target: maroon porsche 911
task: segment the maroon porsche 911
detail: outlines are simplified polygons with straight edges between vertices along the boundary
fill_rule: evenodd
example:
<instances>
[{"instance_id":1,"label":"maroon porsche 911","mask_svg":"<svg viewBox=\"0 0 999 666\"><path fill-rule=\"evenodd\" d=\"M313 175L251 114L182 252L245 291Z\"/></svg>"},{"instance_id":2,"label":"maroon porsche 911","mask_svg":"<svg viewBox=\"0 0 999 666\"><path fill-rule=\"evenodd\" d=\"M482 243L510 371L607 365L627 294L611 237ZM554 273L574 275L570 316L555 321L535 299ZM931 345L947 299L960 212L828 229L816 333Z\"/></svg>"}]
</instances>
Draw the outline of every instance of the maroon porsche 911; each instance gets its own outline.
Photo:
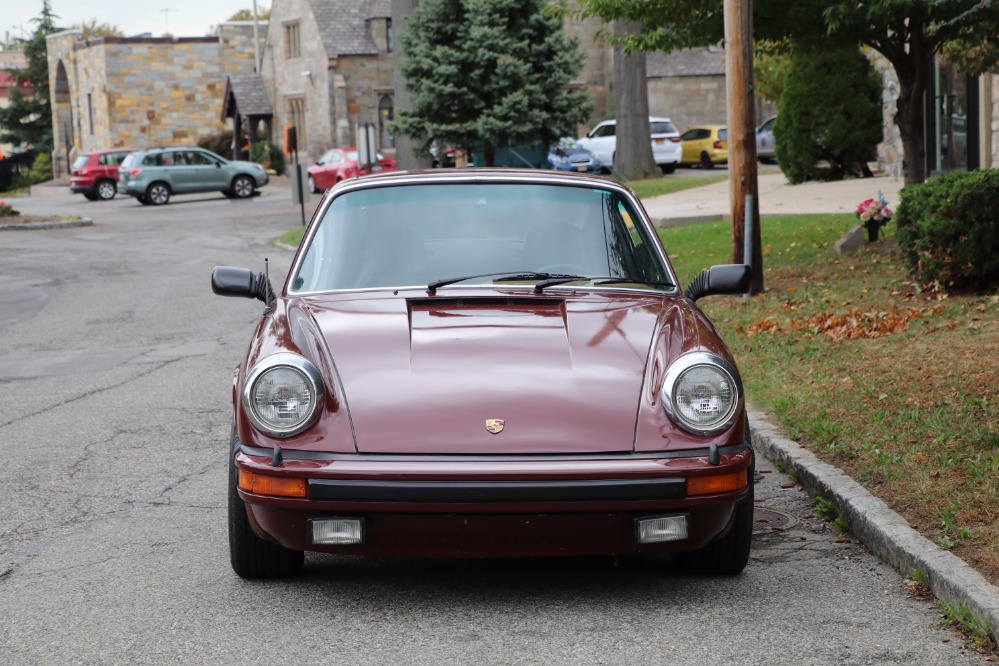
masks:
<instances>
[{"instance_id":1,"label":"maroon porsche 911","mask_svg":"<svg viewBox=\"0 0 999 666\"><path fill-rule=\"evenodd\" d=\"M287 576L302 569L305 551L381 556L501 557L670 553L675 565L701 573L738 574L748 561L752 529L754 464L740 376L726 345L694 302L703 295L744 293L751 269L737 264L707 268L683 292L648 216L633 191L608 179L555 172L475 169L376 174L342 182L324 194L278 294L263 272L216 266L211 279L215 294L258 298L266 306L234 377L228 497L231 564L245 578Z\"/></svg>"}]
</instances>

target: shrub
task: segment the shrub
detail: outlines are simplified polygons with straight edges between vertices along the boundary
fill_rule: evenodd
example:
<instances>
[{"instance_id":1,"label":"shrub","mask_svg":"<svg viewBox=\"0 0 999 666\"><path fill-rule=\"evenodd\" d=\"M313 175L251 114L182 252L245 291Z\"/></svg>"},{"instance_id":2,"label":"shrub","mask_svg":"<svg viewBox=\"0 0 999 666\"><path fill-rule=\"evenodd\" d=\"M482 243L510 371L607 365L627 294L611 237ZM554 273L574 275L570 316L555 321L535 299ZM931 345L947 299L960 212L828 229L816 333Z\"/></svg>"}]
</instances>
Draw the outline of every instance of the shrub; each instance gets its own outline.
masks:
<instances>
[{"instance_id":1,"label":"shrub","mask_svg":"<svg viewBox=\"0 0 999 666\"><path fill-rule=\"evenodd\" d=\"M896 238L915 277L920 283L957 291L984 289L999 286L999 219L995 212L999 207L999 169L966 172L958 171L931 178L923 183L903 188L896 212Z\"/></svg>"},{"instance_id":2,"label":"shrub","mask_svg":"<svg viewBox=\"0 0 999 666\"><path fill-rule=\"evenodd\" d=\"M881 109L882 84L866 57L853 45L816 44L805 46L797 45L787 73L777 121L774 129L777 160L790 182L797 183L822 177L820 161L825 160L832 166L826 178L839 179L847 172L868 174L865 163L882 136Z\"/></svg>"},{"instance_id":3,"label":"shrub","mask_svg":"<svg viewBox=\"0 0 999 666\"><path fill-rule=\"evenodd\" d=\"M35 184L45 182L53 179L53 166L50 154L47 152L41 152L35 157L28 175L31 184Z\"/></svg>"},{"instance_id":4,"label":"shrub","mask_svg":"<svg viewBox=\"0 0 999 666\"><path fill-rule=\"evenodd\" d=\"M279 149L271 142L267 140L259 140L251 146L251 160L262 164L268 169L279 175L283 174L284 170L284 162L283 155Z\"/></svg>"},{"instance_id":5,"label":"shrub","mask_svg":"<svg viewBox=\"0 0 999 666\"><path fill-rule=\"evenodd\" d=\"M232 144L233 135L231 130L223 130L222 132L203 138L198 141L198 146L211 151L227 159L233 159Z\"/></svg>"}]
</instances>

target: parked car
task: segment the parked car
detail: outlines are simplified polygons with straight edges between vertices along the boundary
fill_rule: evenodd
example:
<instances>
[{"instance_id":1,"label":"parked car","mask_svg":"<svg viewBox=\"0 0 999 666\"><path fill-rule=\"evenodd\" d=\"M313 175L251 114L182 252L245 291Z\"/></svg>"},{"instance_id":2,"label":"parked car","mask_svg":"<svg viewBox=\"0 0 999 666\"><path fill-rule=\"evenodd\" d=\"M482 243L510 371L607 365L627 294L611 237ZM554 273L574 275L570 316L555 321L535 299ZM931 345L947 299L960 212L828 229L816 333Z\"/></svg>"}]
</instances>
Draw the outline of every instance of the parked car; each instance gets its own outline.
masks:
<instances>
[{"instance_id":1,"label":"parked car","mask_svg":"<svg viewBox=\"0 0 999 666\"><path fill-rule=\"evenodd\" d=\"M168 147L136 151L125 158L119 169L118 191L132 196L144 205L166 205L173 195L203 192L216 190L230 198L245 198L255 195L256 189L269 183L269 177L263 165L253 162L228 160L210 151L197 147Z\"/></svg>"},{"instance_id":2,"label":"parked car","mask_svg":"<svg viewBox=\"0 0 999 666\"><path fill-rule=\"evenodd\" d=\"M342 180L372 173L387 171L393 171L397 169L397 163L395 159L376 151L376 163L369 168L359 165L359 153L356 147L330 149L324 153L316 163L307 169L309 192L316 193L328 189Z\"/></svg>"},{"instance_id":3,"label":"parked car","mask_svg":"<svg viewBox=\"0 0 999 666\"><path fill-rule=\"evenodd\" d=\"M670 119L650 116L650 136L654 160L664 174L672 173L679 163L681 155L680 134ZM612 170L616 148L616 120L606 120L595 126L585 137L578 140L579 144L592 152L608 171Z\"/></svg>"},{"instance_id":4,"label":"parked car","mask_svg":"<svg viewBox=\"0 0 999 666\"><path fill-rule=\"evenodd\" d=\"M634 191L612 181L587 175L539 170L451 169L376 174L341 182L323 195L283 285L275 294L265 273L219 265L210 280L215 294L257 298L267 305L233 374L228 500L231 565L246 578L292 575L303 566L303 551L379 556L552 556L672 552L678 566L712 574L738 574L747 563L753 523L753 456L739 371L728 349L695 301L710 294L744 293L751 277L748 265L721 265L705 270L683 291L652 223Z\"/></svg>"},{"instance_id":5,"label":"parked car","mask_svg":"<svg viewBox=\"0 0 999 666\"><path fill-rule=\"evenodd\" d=\"M778 117L774 116L765 121L756 131L757 155L760 162L767 163L772 163L776 161L775 150L775 141L773 133L773 128Z\"/></svg>"},{"instance_id":6,"label":"parked car","mask_svg":"<svg viewBox=\"0 0 999 666\"><path fill-rule=\"evenodd\" d=\"M591 151L583 147L574 139L570 137L564 137L551 147L547 156L547 165L549 169L564 171L585 172L595 174L602 172L603 166Z\"/></svg>"},{"instance_id":7,"label":"parked car","mask_svg":"<svg viewBox=\"0 0 999 666\"><path fill-rule=\"evenodd\" d=\"M102 150L80 155L74 162L71 168L70 183L71 192L82 194L89 200L112 200L115 196L120 164L134 149L116 149Z\"/></svg>"},{"instance_id":8,"label":"parked car","mask_svg":"<svg viewBox=\"0 0 999 666\"><path fill-rule=\"evenodd\" d=\"M681 142L682 150L681 165L692 165L697 164L707 169L711 169L718 164L726 164L728 160L727 141L727 127L715 125L705 125L690 128L681 135Z\"/></svg>"}]
</instances>

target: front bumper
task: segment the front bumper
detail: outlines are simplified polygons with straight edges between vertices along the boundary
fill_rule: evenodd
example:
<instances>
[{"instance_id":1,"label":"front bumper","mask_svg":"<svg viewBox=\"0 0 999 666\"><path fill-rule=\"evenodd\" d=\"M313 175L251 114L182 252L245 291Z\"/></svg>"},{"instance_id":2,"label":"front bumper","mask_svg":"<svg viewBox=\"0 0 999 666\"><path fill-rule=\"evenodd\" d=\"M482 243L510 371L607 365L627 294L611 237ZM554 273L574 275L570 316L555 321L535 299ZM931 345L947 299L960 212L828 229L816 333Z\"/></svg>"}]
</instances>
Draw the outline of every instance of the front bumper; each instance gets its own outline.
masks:
<instances>
[{"instance_id":1,"label":"front bumper","mask_svg":"<svg viewBox=\"0 0 999 666\"><path fill-rule=\"evenodd\" d=\"M717 465L710 463L707 450L646 456L585 457L425 456L325 455L297 458L287 449L276 467L270 450L234 445L234 463L237 470L267 476L307 479L306 498L273 497L238 489L255 534L290 549L381 556L500 556L607 555L696 550L727 530L733 520L735 506L749 491L753 454L748 445L720 448ZM344 546L310 545L308 521L335 518L360 518L366 527L363 543ZM685 540L643 545L636 540L636 519L666 514L687 516L689 532ZM688 478L743 473L746 484L734 491L694 496L687 495Z\"/></svg>"}]
</instances>

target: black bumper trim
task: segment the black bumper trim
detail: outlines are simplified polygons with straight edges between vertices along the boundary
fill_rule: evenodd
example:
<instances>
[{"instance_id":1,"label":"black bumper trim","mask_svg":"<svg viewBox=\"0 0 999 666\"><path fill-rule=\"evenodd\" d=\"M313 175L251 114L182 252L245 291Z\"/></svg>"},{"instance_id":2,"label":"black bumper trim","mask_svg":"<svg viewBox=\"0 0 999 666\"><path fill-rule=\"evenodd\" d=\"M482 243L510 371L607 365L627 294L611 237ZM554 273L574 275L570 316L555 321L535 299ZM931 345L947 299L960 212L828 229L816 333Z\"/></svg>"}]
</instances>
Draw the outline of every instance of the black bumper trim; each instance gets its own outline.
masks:
<instances>
[{"instance_id":1,"label":"black bumper trim","mask_svg":"<svg viewBox=\"0 0 999 666\"><path fill-rule=\"evenodd\" d=\"M380 502L554 502L683 499L686 492L686 478L662 479L622 479L554 481L372 481L315 479L308 480L308 496L309 500Z\"/></svg>"},{"instance_id":2,"label":"black bumper trim","mask_svg":"<svg viewBox=\"0 0 999 666\"><path fill-rule=\"evenodd\" d=\"M687 458L707 458L710 452L709 448L692 449L643 453L618 453L614 452L586 454L575 453L565 454L500 454L478 455L416 454L376 454L336 453L298 450L282 447L282 457L286 459L334 461L435 462L513 462L578 461L664 459ZM272 458L274 453L271 447L252 447L234 440L234 449L251 456ZM718 453L722 455L736 454L752 448L746 443L736 445L717 447Z\"/></svg>"}]
</instances>

